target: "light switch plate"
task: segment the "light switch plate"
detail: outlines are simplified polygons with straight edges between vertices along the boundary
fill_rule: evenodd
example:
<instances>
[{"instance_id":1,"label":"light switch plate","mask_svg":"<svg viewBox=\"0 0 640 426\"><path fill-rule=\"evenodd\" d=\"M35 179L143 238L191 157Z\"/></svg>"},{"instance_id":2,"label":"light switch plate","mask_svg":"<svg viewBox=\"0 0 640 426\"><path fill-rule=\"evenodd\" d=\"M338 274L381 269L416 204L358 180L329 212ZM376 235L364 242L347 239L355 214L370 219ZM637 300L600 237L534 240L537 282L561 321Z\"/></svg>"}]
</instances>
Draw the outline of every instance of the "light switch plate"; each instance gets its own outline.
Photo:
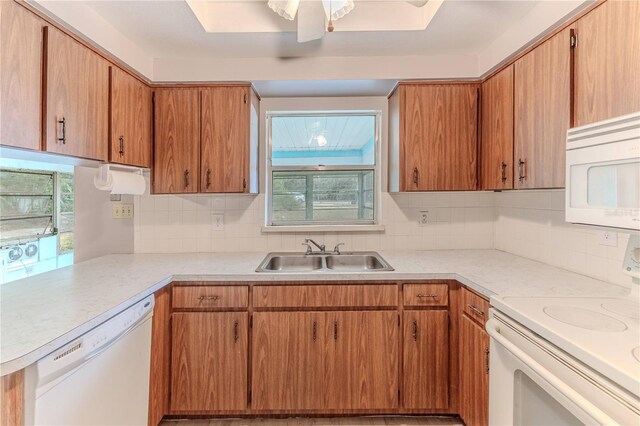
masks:
<instances>
[{"instance_id":1,"label":"light switch plate","mask_svg":"<svg viewBox=\"0 0 640 426\"><path fill-rule=\"evenodd\" d=\"M216 231L223 231L224 229L224 214L220 213L213 213L212 216L212 222L213 230Z\"/></svg>"},{"instance_id":2,"label":"light switch plate","mask_svg":"<svg viewBox=\"0 0 640 426\"><path fill-rule=\"evenodd\" d=\"M133 204L126 204L119 203L115 204L112 204L112 218L117 219L126 219L133 218L133 212L134 208Z\"/></svg>"}]
</instances>

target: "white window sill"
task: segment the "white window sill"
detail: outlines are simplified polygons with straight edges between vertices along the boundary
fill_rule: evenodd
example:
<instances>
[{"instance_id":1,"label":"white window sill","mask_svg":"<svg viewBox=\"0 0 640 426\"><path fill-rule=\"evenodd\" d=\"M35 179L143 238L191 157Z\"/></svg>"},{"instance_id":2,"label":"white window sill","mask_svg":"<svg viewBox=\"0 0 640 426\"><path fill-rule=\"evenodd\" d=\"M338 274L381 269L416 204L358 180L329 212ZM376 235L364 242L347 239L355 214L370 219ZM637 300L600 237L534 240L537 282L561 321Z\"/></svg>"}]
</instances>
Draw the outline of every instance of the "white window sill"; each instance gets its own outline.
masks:
<instances>
[{"instance_id":1,"label":"white window sill","mask_svg":"<svg viewBox=\"0 0 640 426\"><path fill-rule=\"evenodd\" d=\"M307 233L330 232L385 232L385 225L299 225L297 226L262 226L262 233Z\"/></svg>"}]
</instances>

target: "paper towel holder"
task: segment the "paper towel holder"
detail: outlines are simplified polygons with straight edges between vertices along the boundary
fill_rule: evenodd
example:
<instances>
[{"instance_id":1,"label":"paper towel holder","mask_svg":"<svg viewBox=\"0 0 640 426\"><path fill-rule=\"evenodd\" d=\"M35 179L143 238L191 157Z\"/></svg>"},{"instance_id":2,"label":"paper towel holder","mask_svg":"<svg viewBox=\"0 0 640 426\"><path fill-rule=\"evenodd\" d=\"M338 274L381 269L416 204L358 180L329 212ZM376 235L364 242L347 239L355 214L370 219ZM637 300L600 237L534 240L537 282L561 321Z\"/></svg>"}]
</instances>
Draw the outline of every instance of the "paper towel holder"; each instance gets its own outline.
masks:
<instances>
[{"instance_id":1,"label":"paper towel holder","mask_svg":"<svg viewBox=\"0 0 640 426\"><path fill-rule=\"evenodd\" d=\"M107 164L103 164L98 167L98 169L94 178L94 185L100 189L99 186L106 186L109 182L109 174L111 170L114 170L130 172L134 174L141 175L143 174L142 169L133 166L119 165Z\"/></svg>"}]
</instances>

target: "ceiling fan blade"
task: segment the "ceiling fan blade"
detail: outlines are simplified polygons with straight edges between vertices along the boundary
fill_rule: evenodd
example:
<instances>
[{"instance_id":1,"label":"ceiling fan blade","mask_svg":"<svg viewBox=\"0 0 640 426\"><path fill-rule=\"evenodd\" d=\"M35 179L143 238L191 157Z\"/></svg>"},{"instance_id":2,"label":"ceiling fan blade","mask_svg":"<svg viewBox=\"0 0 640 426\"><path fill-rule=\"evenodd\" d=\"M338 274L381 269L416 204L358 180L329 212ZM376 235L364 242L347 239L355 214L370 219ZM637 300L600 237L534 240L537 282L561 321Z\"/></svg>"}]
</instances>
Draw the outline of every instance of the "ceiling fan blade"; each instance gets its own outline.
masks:
<instances>
[{"instance_id":1,"label":"ceiling fan blade","mask_svg":"<svg viewBox=\"0 0 640 426\"><path fill-rule=\"evenodd\" d=\"M300 43L321 39L324 35L326 30L326 18L324 8L321 1L301 1L298 9L297 20L297 41Z\"/></svg>"}]
</instances>

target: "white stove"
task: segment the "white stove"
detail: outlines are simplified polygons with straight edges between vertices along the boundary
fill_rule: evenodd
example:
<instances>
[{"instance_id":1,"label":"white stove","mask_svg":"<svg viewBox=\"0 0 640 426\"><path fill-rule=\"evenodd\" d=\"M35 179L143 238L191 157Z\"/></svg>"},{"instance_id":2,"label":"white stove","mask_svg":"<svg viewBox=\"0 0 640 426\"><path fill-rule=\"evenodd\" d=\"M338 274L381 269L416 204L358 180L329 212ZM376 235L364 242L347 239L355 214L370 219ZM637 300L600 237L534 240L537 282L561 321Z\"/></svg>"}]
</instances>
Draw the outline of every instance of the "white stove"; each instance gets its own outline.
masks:
<instances>
[{"instance_id":1,"label":"white stove","mask_svg":"<svg viewBox=\"0 0 640 426\"><path fill-rule=\"evenodd\" d=\"M640 300L627 298L557 297L542 298L504 297L493 305L498 309L611 380L640 397L640 360L638 356L640 349Z\"/></svg>"}]
</instances>

